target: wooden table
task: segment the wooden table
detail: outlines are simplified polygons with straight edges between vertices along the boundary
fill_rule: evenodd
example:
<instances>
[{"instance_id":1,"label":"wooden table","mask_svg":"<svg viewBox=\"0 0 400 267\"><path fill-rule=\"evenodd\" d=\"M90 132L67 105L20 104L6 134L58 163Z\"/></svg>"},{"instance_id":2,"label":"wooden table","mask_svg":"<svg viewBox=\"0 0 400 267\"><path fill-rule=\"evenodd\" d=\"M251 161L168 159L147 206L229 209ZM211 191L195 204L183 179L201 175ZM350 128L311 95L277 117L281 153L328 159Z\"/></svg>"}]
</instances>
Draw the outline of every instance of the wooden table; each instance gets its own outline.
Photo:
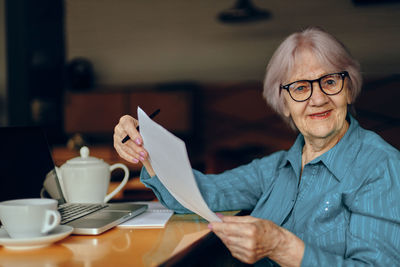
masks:
<instances>
[{"instance_id":1,"label":"wooden table","mask_svg":"<svg viewBox=\"0 0 400 267\"><path fill-rule=\"evenodd\" d=\"M10 250L0 246L0 266L4 267L13 266L82 266L86 267L95 266L113 266L117 267L126 266L188 266L188 260L199 263L206 259L215 262L215 256L207 258L214 253L230 257L229 253L216 236L208 231L207 222L195 214L179 215L174 214L164 228L156 229L127 229L115 228L97 236L82 236L72 235L48 247L39 249L22 251ZM174 250L185 240L195 241L185 246L183 250L173 255ZM219 241L218 248L211 248ZM237 212L227 212L232 215ZM226 251L219 253L221 249ZM212 253L206 252L210 249Z\"/></svg>"}]
</instances>

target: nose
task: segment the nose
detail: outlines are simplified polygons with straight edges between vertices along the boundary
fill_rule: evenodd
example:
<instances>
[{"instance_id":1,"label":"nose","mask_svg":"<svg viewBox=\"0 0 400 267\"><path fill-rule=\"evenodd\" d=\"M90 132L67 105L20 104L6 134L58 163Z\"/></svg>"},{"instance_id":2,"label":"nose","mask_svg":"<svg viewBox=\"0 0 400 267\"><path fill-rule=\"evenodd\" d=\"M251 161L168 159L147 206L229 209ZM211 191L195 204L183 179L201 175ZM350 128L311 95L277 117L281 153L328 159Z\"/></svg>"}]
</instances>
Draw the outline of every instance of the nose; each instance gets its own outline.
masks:
<instances>
[{"instance_id":1,"label":"nose","mask_svg":"<svg viewBox=\"0 0 400 267\"><path fill-rule=\"evenodd\" d=\"M316 81L315 81L312 86L313 86L313 90L312 94L310 98L310 104L317 106L321 106L327 103L329 100L328 96L323 92L321 88L319 83Z\"/></svg>"}]
</instances>

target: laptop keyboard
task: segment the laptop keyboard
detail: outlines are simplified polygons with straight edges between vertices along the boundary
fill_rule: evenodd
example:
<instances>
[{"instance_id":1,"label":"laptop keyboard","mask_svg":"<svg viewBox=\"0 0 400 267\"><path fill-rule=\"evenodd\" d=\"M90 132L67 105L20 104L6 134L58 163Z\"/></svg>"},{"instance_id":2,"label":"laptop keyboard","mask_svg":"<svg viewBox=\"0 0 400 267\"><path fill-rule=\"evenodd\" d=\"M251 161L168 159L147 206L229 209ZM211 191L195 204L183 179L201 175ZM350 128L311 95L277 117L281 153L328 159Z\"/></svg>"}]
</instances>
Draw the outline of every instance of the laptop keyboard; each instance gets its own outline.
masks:
<instances>
[{"instance_id":1,"label":"laptop keyboard","mask_svg":"<svg viewBox=\"0 0 400 267\"><path fill-rule=\"evenodd\" d=\"M104 204L88 204L70 203L67 203L59 205L58 210L60 212L61 216L61 224L64 224L94 212L101 209L108 207L108 205Z\"/></svg>"}]
</instances>

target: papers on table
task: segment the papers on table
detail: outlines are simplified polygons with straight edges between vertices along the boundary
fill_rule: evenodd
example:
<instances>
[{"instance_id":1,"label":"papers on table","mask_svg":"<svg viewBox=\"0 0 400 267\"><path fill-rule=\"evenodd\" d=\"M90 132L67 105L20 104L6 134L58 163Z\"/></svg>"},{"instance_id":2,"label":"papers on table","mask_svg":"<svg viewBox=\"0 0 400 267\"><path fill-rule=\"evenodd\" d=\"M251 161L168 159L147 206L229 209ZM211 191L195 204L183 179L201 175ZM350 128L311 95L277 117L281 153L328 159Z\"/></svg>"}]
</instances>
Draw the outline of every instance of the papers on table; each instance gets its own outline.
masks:
<instances>
[{"instance_id":1,"label":"papers on table","mask_svg":"<svg viewBox=\"0 0 400 267\"><path fill-rule=\"evenodd\" d=\"M175 198L179 202L186 208L199 215L208 221L221 221L219 217L209 209L202 196L197 186L188 157L185 144L183 141L149 118L145 112L138 106L138 116L140 128L140 132L143 139L144 147L149 152L149 160L157 176L162 183Z\"/></svg>"},{"instance_id":2,"label":"papers on table","mask_svg":"<svg viewBox=\"0 0 400 267\"><path fill-rule=\"evenodd\" d=\"M118 227L123 228L163 228L166 224L171 216L173 215L173 211L164 207L160 202L134 202L140 204L147 204L148 208L145 212L133 218L118 225Z\"/></svg>"}]
</instances>

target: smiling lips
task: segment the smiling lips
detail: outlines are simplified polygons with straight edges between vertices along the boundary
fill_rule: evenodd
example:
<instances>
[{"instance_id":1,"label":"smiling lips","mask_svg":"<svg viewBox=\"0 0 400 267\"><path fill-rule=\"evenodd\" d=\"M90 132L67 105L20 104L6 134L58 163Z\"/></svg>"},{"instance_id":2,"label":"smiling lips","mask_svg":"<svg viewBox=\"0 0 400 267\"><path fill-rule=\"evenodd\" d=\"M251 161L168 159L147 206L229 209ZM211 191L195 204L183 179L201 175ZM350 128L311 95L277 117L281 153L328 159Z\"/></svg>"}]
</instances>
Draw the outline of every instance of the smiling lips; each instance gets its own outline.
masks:
<instances>
[{"instance_id":1,"label":"smiling lips","mask_svg":"<svg viewBox=\"0 0 400 267\"><path fill-rule=\"evenodd\" d=\"M329 110L327 111L318 113L314 113L309 115L311 118L312 119L324 119L330 116L331 115L331 111L333 110Z\"/></svg>"}]
</instances>

